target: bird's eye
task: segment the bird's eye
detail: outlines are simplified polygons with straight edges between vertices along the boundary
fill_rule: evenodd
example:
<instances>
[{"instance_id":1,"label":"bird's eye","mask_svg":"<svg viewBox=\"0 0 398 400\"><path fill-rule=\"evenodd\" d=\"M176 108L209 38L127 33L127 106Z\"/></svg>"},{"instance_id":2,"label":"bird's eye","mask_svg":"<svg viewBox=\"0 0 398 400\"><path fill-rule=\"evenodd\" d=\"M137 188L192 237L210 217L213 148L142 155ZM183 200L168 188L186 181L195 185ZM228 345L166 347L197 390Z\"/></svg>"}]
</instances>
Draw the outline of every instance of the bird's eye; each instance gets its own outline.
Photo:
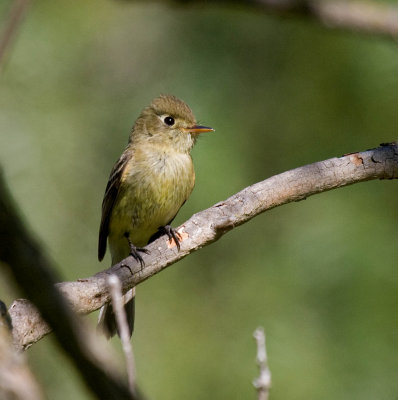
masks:
<instances>
[{"instance_id":1,"label":"bird's eye","mask_svg":"<svg viewBox=\"0 0 398 400\"><path fill-rule=\"evenodd\" d=\"M173 117L169 116L168 116L164 118L164 123L169 126L173 126L175 123L175 121Z\"/></svg>"}]
</instances>

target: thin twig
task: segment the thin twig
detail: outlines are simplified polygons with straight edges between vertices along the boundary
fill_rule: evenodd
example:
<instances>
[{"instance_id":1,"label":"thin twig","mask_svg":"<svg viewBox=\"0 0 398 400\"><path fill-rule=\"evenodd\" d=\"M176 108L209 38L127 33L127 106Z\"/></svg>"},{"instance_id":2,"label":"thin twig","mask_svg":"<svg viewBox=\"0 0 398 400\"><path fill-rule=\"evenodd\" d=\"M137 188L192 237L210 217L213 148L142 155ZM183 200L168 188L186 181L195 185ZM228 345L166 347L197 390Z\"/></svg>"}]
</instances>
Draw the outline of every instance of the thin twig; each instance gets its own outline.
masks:
<instances>
[{"instance_id":1,"label":"thin twig","mask_svg":"<svg viewBox=\"0 0 398 400\"><path fill-rule=\"evenodd\" d=\"M120 279L115 275L110 275L107 280L107 281L112 299L113 310L115 315L119 333L125 358L129 387L132 393L135 393L136 389L135 382L136 372L134 356L132 346L130 339L130 332L124 307Z\"/></svg>"},{"instance_id":2,"label":"thin twig","mask_svg":"<svg viewBox=\"0 0 398 400\"><path fill-rule=\"evenodd\" d=\"M268 364L266 348L266 343L265 334L263 329L264 328L260 327L255 330L253 335L256 341L257 347L257 355L256 359L260 372L259 378L253 381L253 385L257 390L258 400L268 400L269 391L271 386L271 373L269 369Z\"/></svg>"},{"instance_id":3,"label":"thin twig","mask_svg":"<svg viewBox=\"0 0 398 400\"><path fill-rule=\"evenodd\" d=\"M4 64L5 56L7 49L9 49L14 38L23 20L23 18L30 3L30 0L14 0L4 29L0 38L0 73Z\"/></svg>"}]
</instances>

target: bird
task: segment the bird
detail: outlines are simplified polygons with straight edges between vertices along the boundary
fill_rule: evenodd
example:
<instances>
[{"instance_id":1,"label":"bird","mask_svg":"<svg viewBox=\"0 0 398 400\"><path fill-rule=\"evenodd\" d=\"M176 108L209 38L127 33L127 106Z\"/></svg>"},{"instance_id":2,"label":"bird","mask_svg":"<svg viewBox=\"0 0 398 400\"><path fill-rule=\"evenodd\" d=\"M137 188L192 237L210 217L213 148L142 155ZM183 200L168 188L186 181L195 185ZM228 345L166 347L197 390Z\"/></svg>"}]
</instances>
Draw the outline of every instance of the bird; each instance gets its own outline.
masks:
<instances>
[{"instance_id":1,"label":"bird","mask_svg":"<svg viewBox=\"0 0 398 400\"><path fill-rule=\"evenodd\" d=\"M141 255L148 252L144 246L165 234L174 241L179 251L181 237L170 225L179 210L191 194L195 183L195 172L190 152L201 133L214 131L214 129L206 126L198 125L191 109L185 102L172 95L160 95L152 101L150 105L144 108L135 122L130 134L127 146L111 171L102 203L102 214L99 232L98 249L98 258L101 262L105 255L108 241L113 266L130 255L144 267L145 263ZM111 303L103 306L99 314L98 327L108 339L119 333ZM131 336L134 329L135 299L135 288L131 288L124 296L125 308Z\"/></svg>"}]
</instances>

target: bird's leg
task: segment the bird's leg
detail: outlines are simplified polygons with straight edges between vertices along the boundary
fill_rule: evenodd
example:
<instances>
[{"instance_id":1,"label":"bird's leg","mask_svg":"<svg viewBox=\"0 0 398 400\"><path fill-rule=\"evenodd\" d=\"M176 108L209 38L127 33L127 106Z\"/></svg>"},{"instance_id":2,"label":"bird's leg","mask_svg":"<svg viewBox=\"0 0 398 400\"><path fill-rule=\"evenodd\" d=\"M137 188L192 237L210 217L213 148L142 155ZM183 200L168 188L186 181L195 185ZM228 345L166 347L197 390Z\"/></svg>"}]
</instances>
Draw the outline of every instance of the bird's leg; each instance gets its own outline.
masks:
<instances>
[{"instance_id":1,"label":"bird's leg","mask_svg":"<svg viewBox=\"0 0 398 400\"><path fill-rule=\"evenodd\" d=\"M144 248L136 247L131 241L129 237L129 233L127 231L124 235L126 238L128 242L130 250L130 255L137 261L139 261L141 266L141 270L144 268L145 264L145 263L139 252L142 252L146 254L150 254L148 250Z\"/></svg>"},{"instance_id":2,"label":"bird's leg","mask_svg":"<svg viewBox=\"0 0 398 400\"><path fill-rule=\"evenodd\" d=\"M181 235L174 229L173 229L171 225L167 225L159 229L163 232L161 233L167 234L168 237L170 241L173 239L177 247L178 251L180 251L180 243L182 239Z\"/></svg>"}]
</instances>

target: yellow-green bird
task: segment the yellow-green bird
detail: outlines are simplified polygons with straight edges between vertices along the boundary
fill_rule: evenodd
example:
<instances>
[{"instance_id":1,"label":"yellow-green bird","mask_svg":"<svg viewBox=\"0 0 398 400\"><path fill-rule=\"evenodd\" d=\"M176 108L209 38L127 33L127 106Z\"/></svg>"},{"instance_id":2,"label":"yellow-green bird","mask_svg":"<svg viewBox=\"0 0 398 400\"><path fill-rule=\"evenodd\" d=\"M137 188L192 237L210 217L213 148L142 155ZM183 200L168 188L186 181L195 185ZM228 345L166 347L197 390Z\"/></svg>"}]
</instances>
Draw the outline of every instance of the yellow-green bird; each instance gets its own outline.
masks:
<instances>
[{"instance_id":1,"label":"yellow-green bird","mask_svg":"<svg viewBox=\"0 0 398 400\"><path fill-rule=\"evenodd\" d=\"M108 239L113 265L131 255L144 266L140 252L147 252L143 247L163 234L167 234L169 238L173 238L179 250L179 235L171 228L170 224L193 190L195 179L195 173L190 152L200 133L214 130L211 128L198 125L192 111L186 103L172 95L160 95L148 107L144 108L134 125L126 148L112 170L106 188L102 206L102 216L99 235L98 257L101 262L105 254ZM101 309L98 324L108 338L118 332L111 305L107 304ZM134 325L134 288L124 295L125 307L131 335Z\"/></svg>"}]
</instances>

